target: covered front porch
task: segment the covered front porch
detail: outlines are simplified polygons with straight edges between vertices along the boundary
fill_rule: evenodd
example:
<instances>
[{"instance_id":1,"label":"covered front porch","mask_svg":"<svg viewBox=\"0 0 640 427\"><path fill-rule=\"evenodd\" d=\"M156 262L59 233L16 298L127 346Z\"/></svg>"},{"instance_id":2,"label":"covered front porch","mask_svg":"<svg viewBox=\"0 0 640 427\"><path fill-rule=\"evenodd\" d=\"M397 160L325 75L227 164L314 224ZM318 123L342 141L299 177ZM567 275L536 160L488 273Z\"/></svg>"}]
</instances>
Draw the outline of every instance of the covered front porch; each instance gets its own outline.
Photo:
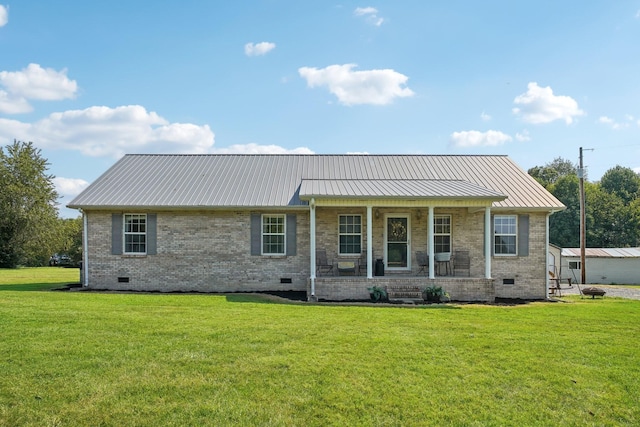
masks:
<instances>
[{"instance_id":1,"label":"covered front porch","mask_svg":"<svg viewBox=\"0 0 640 427\"><path fill-rule=\"evenodd\" d=\"M367 287L406 283L423 287L436 282L445 288L455 300L494 300L491 264L492 256L491 209L494 202L505 200L506 196L490 189L465 181L426 180L301 180L300 199L308 201L310 225L310 271L308 295L310 299L362 299L368 296ZM452 263L450 256L463 251L469 259L467 278L454 276L455 256ZM386 275L380 275L376 268L382 262ZM341 276L343 272L353 274L353 277Z\"/></svg>"}]
</instances>

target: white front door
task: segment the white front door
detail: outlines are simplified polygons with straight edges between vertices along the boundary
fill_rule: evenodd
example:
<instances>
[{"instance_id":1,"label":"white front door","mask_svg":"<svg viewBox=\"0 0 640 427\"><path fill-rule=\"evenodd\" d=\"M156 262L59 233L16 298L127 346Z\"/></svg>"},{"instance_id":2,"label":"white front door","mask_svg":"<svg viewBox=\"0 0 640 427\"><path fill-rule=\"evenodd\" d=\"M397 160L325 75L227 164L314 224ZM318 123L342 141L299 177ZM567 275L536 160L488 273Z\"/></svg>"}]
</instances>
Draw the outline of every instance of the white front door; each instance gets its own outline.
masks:
<instances>
[{"instance_id":1,"label":"white front door","mask_svg":"<svg viewBox=\"0 0 640 427\"><path fill-rule=\"evenodd\" d=\"M386 216L386 224L384 236L385 238L385 265L388 270L411 270L410 234L410 216L407 214L390 214Z\"/></svg>"}]
</instances>

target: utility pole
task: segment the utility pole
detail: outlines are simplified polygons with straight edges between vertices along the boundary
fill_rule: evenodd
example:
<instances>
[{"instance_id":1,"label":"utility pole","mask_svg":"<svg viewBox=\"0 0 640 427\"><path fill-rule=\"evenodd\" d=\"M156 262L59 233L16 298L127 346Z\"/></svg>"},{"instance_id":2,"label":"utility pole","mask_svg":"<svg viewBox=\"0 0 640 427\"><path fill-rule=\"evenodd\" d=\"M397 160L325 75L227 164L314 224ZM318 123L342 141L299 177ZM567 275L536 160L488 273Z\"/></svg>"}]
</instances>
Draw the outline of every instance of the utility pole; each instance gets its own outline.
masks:
<instances>
[{"instance_id":1,"label":"utility pole","mask_svg":"<svg viewBox=\"0 0 640 427\"><path fill-rule=\"evenodd\" d=\"M580 199L580 249L581 271L581 282L583 285L586 281L585 251L586 247L586 225L585 202L584 179L583 152L583 148L579 147L579 167L578 171Z\"/></svg>"}]
</instances>

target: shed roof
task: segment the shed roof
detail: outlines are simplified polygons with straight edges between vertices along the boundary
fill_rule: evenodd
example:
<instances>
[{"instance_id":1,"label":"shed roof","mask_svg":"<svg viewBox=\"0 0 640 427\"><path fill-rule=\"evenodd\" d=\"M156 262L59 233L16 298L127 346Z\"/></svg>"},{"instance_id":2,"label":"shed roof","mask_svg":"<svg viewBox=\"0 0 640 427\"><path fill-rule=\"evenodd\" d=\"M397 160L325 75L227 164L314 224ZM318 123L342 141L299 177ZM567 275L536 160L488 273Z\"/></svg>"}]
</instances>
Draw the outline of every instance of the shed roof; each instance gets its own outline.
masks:
<instances>
[{"instance_id":1,"label":"shed roof","mask_svg":"<svg viewBox=\"0 0 640 427\"><path fill-rule=\"evenodd\" d=\"M449 197L493 197L493 208L559 210L565 206L508 157L500 155L152 155L125 155L86 189L69 203L68 207L87 209L257 207L294 207L308 204L299 196L312 194L314 186L324 180L331 182L367 183L374 188L368 190L353 188L352 192L370 192L372 196L402 197L404 193L421 194L426 198L440 191L450 191ZM433 186L429 190L425 186L429 180Z\"/></svg>"},{"instance_id":2,"label":"shed roof","mask_svg":"<svg viewBox=\"0 0 640 427\"><path fill-rule=\"evenodd\" d=\"M591 258L640 258L640 248L585 248L585 256ZM564 257L581 257L581 252L580 248L563 248L561 254Z\"/></svg>"},{"instance_id":3,"label":"shed roof","mask_svg":"<svg viewBox=\"0 0 640 427\"><path fill-rule=\"evenodd\" d=\"M383 179L379 180L363 179L303 179L300 188L300 198L305 201L313 197L386 198L392 197L417 199L442 198L452 198L461 199L468 198L493 200L497 201L504 200L507 196L497 192L466 181L458 180L449 180Z\"/></svg>"}]
</instances>

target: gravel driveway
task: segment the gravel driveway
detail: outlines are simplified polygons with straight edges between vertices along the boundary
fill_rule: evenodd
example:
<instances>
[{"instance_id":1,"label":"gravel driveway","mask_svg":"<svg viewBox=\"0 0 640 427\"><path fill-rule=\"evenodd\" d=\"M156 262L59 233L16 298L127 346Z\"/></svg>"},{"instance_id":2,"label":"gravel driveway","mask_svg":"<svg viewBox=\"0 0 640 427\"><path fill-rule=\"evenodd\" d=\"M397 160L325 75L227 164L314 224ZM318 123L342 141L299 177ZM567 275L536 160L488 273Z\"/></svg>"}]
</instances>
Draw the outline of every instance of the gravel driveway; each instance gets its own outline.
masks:
<instances>
[{"instance_id":1,"label":"gravel driveway","mask_svg":"<svg viewBox=\"0 0 640 427\"><path fill-rule=\"evenodd\" d=\"M588 285L580 285L581 288L589 287L594 286L602 289L606 292L605 296L614 297L618 297L630 299L640 300L640 288L636 287L629 287L609 285ZM579 295L578 285L574 285L570 288L562 288L562 295L570 295L572 294Z\"/></svg>"}]
</instances>

